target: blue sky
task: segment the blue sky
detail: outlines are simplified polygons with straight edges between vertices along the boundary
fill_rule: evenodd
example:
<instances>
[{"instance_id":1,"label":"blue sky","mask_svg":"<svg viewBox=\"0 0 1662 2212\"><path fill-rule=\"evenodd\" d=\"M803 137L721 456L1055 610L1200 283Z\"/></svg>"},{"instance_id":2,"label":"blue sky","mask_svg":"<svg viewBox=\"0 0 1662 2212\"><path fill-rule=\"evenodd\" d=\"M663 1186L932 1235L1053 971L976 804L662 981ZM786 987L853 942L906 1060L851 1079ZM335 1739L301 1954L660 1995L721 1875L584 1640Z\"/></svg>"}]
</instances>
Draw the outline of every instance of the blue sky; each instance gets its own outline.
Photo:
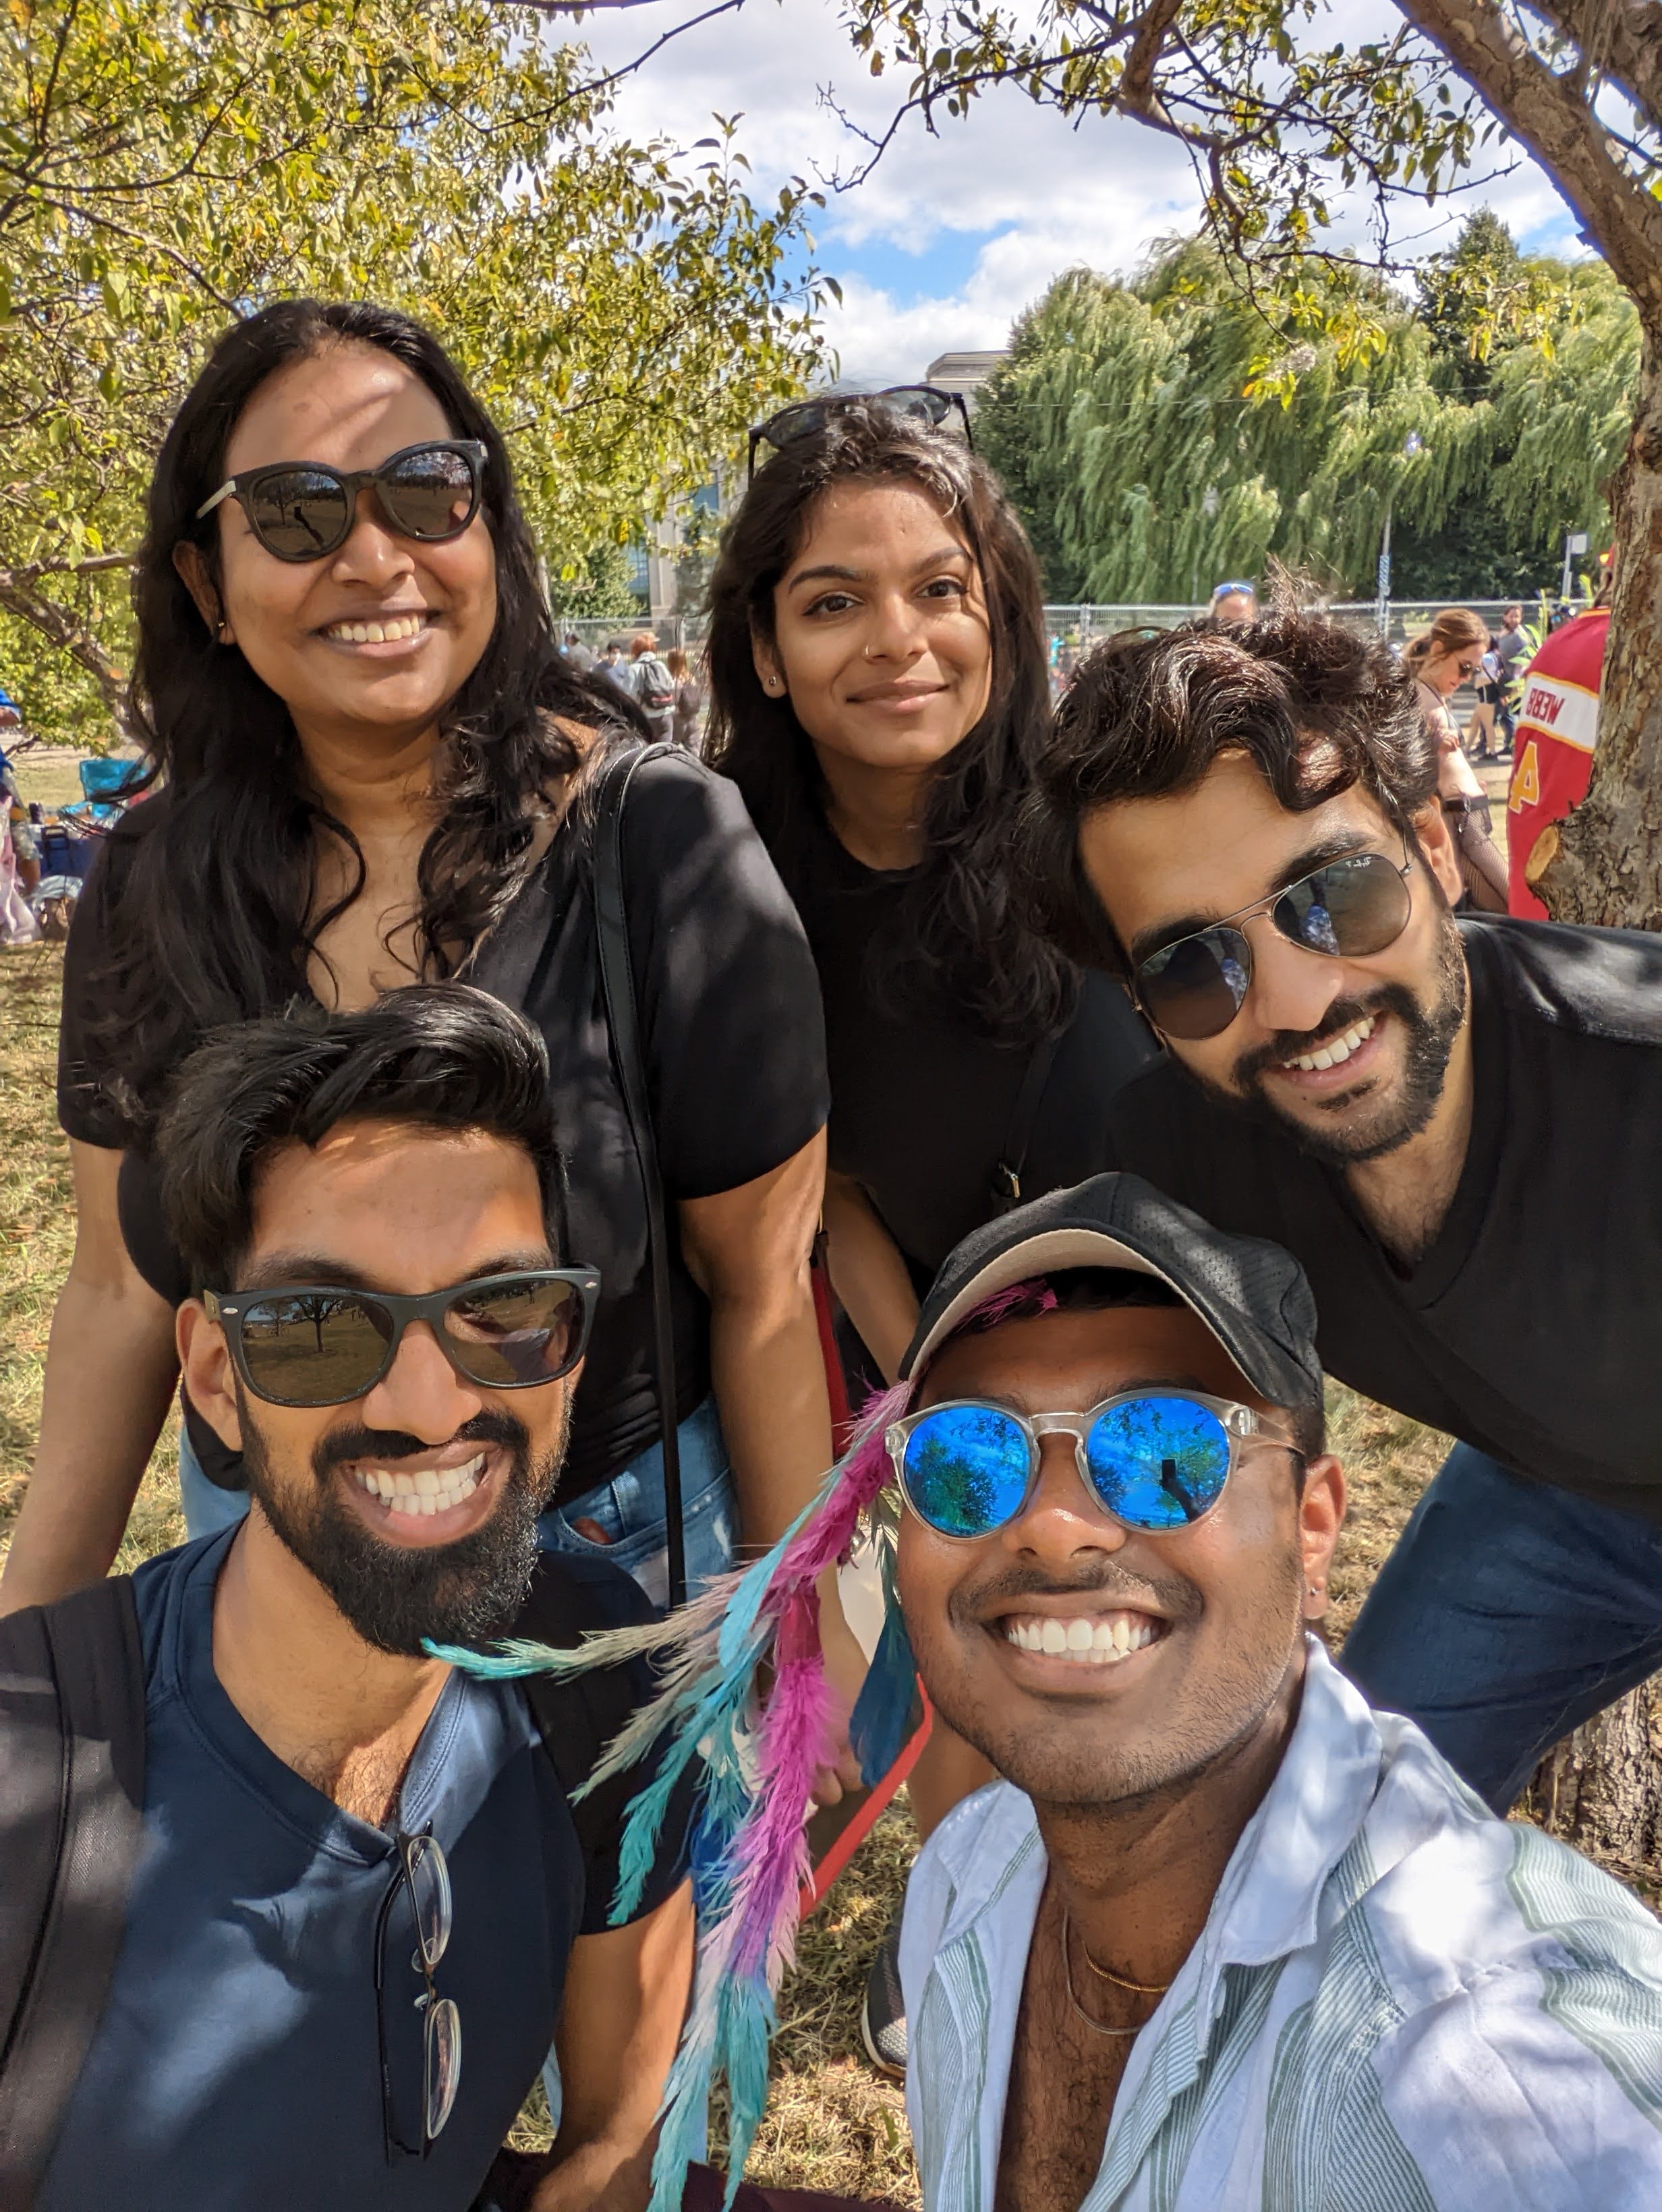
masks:
<instances>
[{"instance_id":1,"label":"blue sky","mask_svg":"<svg viewBox=\"0 0 1662 2212\"><path fill-rule=\"evenodd\" d=\"M829 307L825 322L848 383L874 384L915 379L944 349L1002 346L1013 319L1062 270L1081 263L1110 273L1129 270L1158 238L1194 226L1198 197L1182 149L1139 126L1111 118L1075 130L1007 88L979 101L965 123L943 122L937 137L910 123L867 182L831 195L817 228L819 264L844 285L843 307ZM890 116L894 79L871 80L845 39L831 0L746 0L744 8L682 38L619 90L618 118L630 131L691 141L708 132L711 114L744 112L739 139L767 193L793 173L826 179L851 170L864 150L819 96L825 86L860 121L880 127ZM1575 226L1544 176L1519 159L1508 174L1449 203L1447 217L1405 212L1425 252L1448 240L1469 210L1488 203L1532 249L1576 252ZM579 32L608 67L634 57L666 27L698 11L694 0L651 0L648 5L593 12ZM1369 20L1396 20L1384 0L1342 0L1330 34L1355 35Z\"/></svg>"}]
</instances>

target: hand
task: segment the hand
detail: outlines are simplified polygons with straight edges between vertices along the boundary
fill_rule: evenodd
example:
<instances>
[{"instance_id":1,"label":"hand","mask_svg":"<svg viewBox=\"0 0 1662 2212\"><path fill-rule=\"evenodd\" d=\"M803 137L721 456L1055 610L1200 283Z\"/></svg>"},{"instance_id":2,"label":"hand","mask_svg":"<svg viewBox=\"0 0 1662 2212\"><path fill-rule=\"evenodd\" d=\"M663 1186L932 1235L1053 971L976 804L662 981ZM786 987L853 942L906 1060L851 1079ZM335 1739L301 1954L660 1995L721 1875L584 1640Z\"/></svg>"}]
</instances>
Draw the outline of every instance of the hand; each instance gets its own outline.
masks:
<instances>
[{"instance_id":1,"label":"hand","mask_svg":"<svg viewBox=\"0 0 1662 2212\"><path fill-rule=\"evenodd\" d=\"M817 1768L813 1790L813 1802L823 1808L837 1805L846 1792L862 1787L859 1760L849 1741L849 1723L868 1667L865 1654L848 1624L835 1591L835 1570L825 1579L832 1584L829 1597L821 1582L820 1638L827 1681L832 1694L832 1735L830 1759Z\"/></svg>"}]
</instances>

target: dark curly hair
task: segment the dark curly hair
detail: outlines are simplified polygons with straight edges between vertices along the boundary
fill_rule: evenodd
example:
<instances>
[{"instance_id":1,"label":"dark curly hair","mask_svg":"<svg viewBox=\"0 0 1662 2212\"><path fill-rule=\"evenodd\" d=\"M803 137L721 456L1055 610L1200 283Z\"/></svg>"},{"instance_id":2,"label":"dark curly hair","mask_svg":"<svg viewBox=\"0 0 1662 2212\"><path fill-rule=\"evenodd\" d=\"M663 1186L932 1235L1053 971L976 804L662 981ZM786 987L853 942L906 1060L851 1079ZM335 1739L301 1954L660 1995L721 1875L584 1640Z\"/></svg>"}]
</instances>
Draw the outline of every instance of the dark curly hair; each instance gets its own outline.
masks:
<instances>
[{"instance_id":1,"label":"dark curly hair","mask_svg":"<svg viewBox=\"0 0 1662 2212\"><path fill-rule=\"evenodd\" d=\"M1020 825L1020 867L1033 919L1052 941L1081 963L1125 975L1127 961L1079 859L1079 830L1087 814L1116 801L1178 794L1198 786L1220 756L1235 751L1250 757L1284 809L1301 813L1359 784L1411 839L1411 817L1434 797L1439 771L1435 740L1420 713L1413 676L1383 643L1335 621L1282 606L1245 628L1201 623L1162 631L1133 630L1107 640L1084 661L1061 706Z\"/></svg>"},{"instance_id":2,"label":"dark curly hair","mask_svg":"<svg viewBox=\"0 0 1662 2212\"><path fill-rule=\"evenodd\" d=\"M212 1032L174 1073L156 1128L159 1186L165 1220L195 1289L234 1286L253 1235L255 1182L272 1152L287 1142L315 1148L334 1127L355 1121L380 1119L426 1132L484 1132L525 1150L536 1167L550 1237L557 1253L563 1193L544 1039L531 1024L482 990L452 983L399 988L362 1010L326 1016L315 1007L236 1024Z\"/></svg>"},{"instance_id":3,"label":"dark curly hair","mask_svg":"<svg viewBox=\"0 0 1662 2212\"><path fill-rule=\"evenodd\" d=\"M1030 782L1050 718L1040 574L1025 532L993 471L953 435L883 406L851 398L828 410L822 428L778 451L758 473L725 532L709 588L708 758L736 781L787 888L800 896L812 811L824 811L825 790L811 742L787 699L770 696L755 672L752 638L773 639L775 586L808 532L815 503L835 484L879 481L914 487L961 529L983 578L991 630L992 682L986 712L936 771L927 803L924 859L910 884L897 942L882 945L868 983L892 1010L947 994L1002 1039L1031 1042L1057 1028L1071 1006L1078 979L1072 965L1032 933L1013 895L1008 860L1010 811Z\"/></svg>"},{"instance_id":4,"label":"dark curly hair","mask_svg":"<svg viewBox=\"0 0 1662 2212\"><path fill-rule=\"evenodd\" d=\"M125 1073L118 1109L137 1136L148 1130L169 1073L208 1030L281 1006L306 989L307 966L321 930L362 891L366 868L355 837L307 788L298 738L287 708L235 648L216 642L174 565L176 547L193 543L218 584L219 520L196 520L197 510L224 479L226 447L250 398L275 372L339 343L377 347L409 368L439 399L453 434L485 445L483 510L496 555L497 615L484 653L443 713L432 781L440 816L418 859L416 937L424 975L460 974L524 882L531 864L534 802L559 793L582 763L565 721L617 734L645 728L616 687L581 677L558 654L502 436L435 337L411 318L376 305L301 300L280 301L235 325L221 337L174 420L157 460L132 587L138 629L131 709L161 792L127 817L101 866L107 951L88 980L95 1031ZM319 835L337 838L356 863L356 882L337 905L314 915Z\"/></svg>"}]
</instances>

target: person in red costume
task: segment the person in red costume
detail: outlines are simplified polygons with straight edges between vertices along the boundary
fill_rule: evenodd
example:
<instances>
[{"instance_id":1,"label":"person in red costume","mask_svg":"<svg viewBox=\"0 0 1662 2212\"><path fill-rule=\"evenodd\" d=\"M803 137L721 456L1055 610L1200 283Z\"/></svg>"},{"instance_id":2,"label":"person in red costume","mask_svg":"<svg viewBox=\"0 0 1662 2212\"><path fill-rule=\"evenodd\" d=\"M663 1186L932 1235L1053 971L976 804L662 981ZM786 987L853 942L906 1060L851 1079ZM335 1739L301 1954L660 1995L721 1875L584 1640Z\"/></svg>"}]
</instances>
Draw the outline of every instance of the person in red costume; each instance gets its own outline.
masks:
<instances>
[{"instance_id":1,"label":"person in red costume","mask_svg":"<svg viewBox=\"0 0 1662 2212\"><path fill-rule=\"evenodd\" d=\"M1549 915L1533 887L1557 848L1557 824L1586 796L1597 736L1600 683L1610 620L1609 605L1601 605L1563 624L1546 638L1525 673L1523 703L1516 722L1513 770L1507 796L1508 908L1513 916L1546 920Z\"/></svg>"}]
</instances>

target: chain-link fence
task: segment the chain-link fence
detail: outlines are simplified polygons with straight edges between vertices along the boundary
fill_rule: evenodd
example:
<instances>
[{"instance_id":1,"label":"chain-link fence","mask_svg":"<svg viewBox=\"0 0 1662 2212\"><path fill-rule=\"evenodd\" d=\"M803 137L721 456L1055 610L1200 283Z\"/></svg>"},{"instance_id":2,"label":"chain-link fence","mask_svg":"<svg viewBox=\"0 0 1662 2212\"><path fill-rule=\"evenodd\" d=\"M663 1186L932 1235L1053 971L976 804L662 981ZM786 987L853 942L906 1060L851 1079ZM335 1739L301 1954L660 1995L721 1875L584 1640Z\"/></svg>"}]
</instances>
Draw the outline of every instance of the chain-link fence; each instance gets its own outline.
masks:
<instances>
[{"instance_id":1,"label":"chain-link fence","mask_svg":"<svg viewBox=\"0 0 1662 2212\"><path fill-rule=\"evenodd\" d=\"M1169 629L1208 613L1208 605L1048 605L1044 610L1046 626L1054 647L1070 647L1078 654L1108 636L1135 628ZM1507 605L1521 605L1526 623L1544 634L1549 601L1539 597L1531 600L1392 600L1386 604L1385 635L1399 645L1428 628L1439 612L1452 604L1469 608L1498 634ZM1325 611L1358 627L1377 629L1380 616L1379 603L1370 601L1328 605Z\"/></svg>"},{"instance_id":2,"label":"chain-link fence","mask_svg":"<svg viewBox=\"0 0 1662 2212\"><path fill-rule=\"evenodd\" d=\"M643 615L618 617L571 617L562 615L554 617L555 633L563 643L574 634L583 645L598 655L615 641L626 657L635 637L649 633L660 651L679 645L694 653L701 646L705 625L702 616L674 613L654 622Z\"/></svg>"}]
</instances>

